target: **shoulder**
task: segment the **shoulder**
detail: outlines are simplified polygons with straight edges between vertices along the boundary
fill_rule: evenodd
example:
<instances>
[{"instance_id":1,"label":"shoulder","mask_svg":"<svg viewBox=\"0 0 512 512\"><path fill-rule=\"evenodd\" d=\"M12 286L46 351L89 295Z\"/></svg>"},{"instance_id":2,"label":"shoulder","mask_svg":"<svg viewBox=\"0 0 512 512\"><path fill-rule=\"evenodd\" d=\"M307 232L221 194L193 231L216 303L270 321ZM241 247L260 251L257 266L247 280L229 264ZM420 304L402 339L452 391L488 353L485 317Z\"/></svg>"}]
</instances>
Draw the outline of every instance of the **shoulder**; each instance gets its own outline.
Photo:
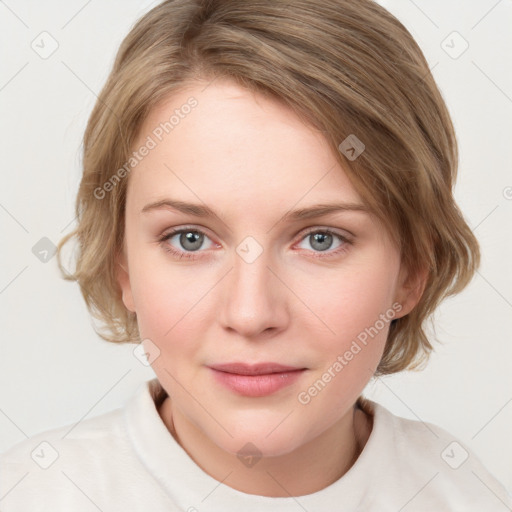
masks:
<instances>
[{"instance_id":1,"label":"shoulder","mask_svg":"<svg viewBox=\"0 0 512 512\"><path fill-rule=\"evenodd\" d=\"M115 469L118 464L123 465L123 457L128 454L125 430L121 409L117 409L105 414L42 432L16 444L0 455L0 502L6 510L23 510L24 506L31 506L30 510L47 510L50 502L54 507L66 504L66 496L78 492L77 486L87 487L93 484L96 478L104 478L106 473ZM21 508L16 508L18 504L22 504Z\"/></svg>"},{"instance_id":2,"label":"shoulder","mask_svg":"<svg viewBox=\"0 0 512 512\"><path fill-rule=\"evenodd\" d=\"M39 433L15 445L0 455L0 509L4 512L34 512L70 510L81 512L93 510L131 510L136 511L151 510L155 512L177 510L141 455L141 436L153 439L156 432L165 432L165 426L159 424L158 414L154 406L164 396L156 379L142 383L125 406L101 415ZM154 452L158 454L158 441Z\"/></svg>"},{"instance_id":3,"label":"shoulder","mask_svg":"<svg viewBox=\"0 0 512 512\"><path fill-rule=\"evenodd\" d=\"M456 438L446 430L430 422L409 419L397 416L380 404L370 401L368 405L374 411L374 422L378 422L379 443L389 443L392 449L382 452L393 458L394 472L394 486L399 485L410 490L411 506L417 504L416 510L424 510L419 504L424 502L432 510L475 510L498 511L512 508L512 497L506 489L489 470L485 468L480 459L466 443Z\"/></svg>"},{"instance_id":4,"label":"shoulder","mask_svg":"<svg viewBox=\"0 0 512 512\"><path fill-rule=\"evenodd\" d=\"M2 464L30 464L34 463L39 467L48 467L61 457L77 456L82 450L88 454L91 447L110 446L121 439L120 430L123 429L121 409L116 409L107 413L71 424L65 425L41 432L12 446L12 447L0 454L0 460Z\"/></svg>"}]
</instances>

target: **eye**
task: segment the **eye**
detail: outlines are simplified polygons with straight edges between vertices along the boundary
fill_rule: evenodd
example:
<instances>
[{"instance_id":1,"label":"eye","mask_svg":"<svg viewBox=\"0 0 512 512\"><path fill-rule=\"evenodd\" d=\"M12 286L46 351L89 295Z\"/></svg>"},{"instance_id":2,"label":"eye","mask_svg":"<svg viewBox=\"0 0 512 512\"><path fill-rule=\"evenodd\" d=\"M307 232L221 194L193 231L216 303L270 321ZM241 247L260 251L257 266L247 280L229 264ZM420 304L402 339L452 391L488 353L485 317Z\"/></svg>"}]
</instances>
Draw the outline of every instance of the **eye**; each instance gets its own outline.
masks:
<instances>
[{"instance_id":1,"label":"eye","mask_svg":"<svg viewBox=\"0 0 512 512\"><path fill-rule=\"evenodd\" d=\"M197 256L193 253L200 252L205 240L210 238L203 231L196 228L188 227L175 229L163 235L159 240L163 245L165 250L166 250L180 259L182 258L195 259ZM175 244L177 245L172 245L171 242L176 237Z\"/></svg>"},{"instance_id":2,"label":"eye","mask_svg":"<svg viewBox=\"0 0 512 512\"><path fill-rule=\"evenodd\" d=\"M174 229L160 237L159 241L163 246L166 251L170 253L178 259L197 259L204 245L205 239L210 240L211 244L206 249L219 245L212 242L205 232L200 229L192 227L183 227ZM312 249L306 247L305 249L312 252L312 257L319 258L324 258L335 257L348 250L348 246L352 244L351 240L347 237L330 229L317 227L311 229L302 236L301 243L307 242ZM335 242L337 238L338 244L334 250L330 250ZM172 242L174 238L174 245Z\"/></svg>"},{"instance_id":3,"label":"eye","mask_svg":"<svg viewBox=\"0 0 512 512\"><path fill-rule=\"evenodd\" d=\"M337 233L327 228L313 228L306 233L301 240L309 245L314 251L313 257L326 258L336 256L347 250L351 242L347 237L339 233ZM330 251L337 238L339 242L334 251Z\"/></svg>"}]
</instances>

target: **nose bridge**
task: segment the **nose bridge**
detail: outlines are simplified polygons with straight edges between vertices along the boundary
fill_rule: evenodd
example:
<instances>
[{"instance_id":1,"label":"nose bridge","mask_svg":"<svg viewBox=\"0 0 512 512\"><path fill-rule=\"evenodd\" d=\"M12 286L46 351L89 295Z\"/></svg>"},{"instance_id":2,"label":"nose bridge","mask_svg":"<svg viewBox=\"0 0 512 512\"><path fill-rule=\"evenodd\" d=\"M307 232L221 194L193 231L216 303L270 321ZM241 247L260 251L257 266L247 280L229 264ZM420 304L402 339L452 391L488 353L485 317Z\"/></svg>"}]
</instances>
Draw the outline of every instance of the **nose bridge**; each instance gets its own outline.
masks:
<instances>
[{"instance_id":1,"label":"nose bridge","mask_svg":"<svg viewBox=\"0 0 512 512\"><path fill-rule=\"evenodd\" d=\"M270 256L271 252L268 247L264 248L262 244L253 237L249 236L244 239L236 248L236 254L233 255L232 285L234 293L239 295L239 299L246 301L250 298L249 302L263 298L270 292L270 279L272 274L268 267L272 265Z\"/></svg>"},{"instance_id":2,"label":"nose bridge","mask_svg":"<svg viewBox=\"0 0 512 512\"><path fill-rule=\"evenodd\" d=\"M271 257L272 251L252 237L246 237L236 248L236 253L233 254L233 267L225 287L223 319L225 326L235 330L245 336L253 336L271 327L278 327L283 324L285 307L283 302L284 298L275 276L269 267L273 268L274 264Z\"/></svg>"}]
</instances>

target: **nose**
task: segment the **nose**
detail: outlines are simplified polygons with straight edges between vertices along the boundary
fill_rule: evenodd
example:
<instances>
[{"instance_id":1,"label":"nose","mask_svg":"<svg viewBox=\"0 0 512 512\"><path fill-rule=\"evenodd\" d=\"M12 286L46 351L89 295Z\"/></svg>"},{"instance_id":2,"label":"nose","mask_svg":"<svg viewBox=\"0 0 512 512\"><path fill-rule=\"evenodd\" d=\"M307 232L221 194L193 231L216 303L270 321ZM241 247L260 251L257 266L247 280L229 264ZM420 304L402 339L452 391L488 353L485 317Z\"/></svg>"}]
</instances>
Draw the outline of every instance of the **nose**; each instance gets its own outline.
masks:
<instances>
[{"instance_id":1,"label":"nose","mask_svg":"<svg viewBox=\"0 0 512 512\"><path fill-rule=\"evenodd\" d=\"M235 253L233 259L233 267L223 281L220 316L221 323L225 329L238 333L241 337L253 339L271 334L275 334L286 328L289 318L287 299L287 289L278 276L277 265L273 262L269 251L264 250L254 261Z\"/></svg>"}]
</instances>

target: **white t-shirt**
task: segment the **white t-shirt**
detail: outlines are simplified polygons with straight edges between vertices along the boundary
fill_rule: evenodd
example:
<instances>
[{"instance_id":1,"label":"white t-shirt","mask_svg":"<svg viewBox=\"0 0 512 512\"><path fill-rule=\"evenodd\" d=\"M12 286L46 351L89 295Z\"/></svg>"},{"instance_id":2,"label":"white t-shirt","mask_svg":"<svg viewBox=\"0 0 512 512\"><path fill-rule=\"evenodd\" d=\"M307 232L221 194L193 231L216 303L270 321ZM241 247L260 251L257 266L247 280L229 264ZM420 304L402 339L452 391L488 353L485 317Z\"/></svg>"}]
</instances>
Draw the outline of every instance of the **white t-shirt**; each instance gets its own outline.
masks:
<instances>
[{"instance_id":1,"label":"white t-shirt","mask_svg":"<svg viewBox=\"0 0 512 512\"><path fill-rule=\"evenodd\" d=\"M160 417L157 408L166 394L156 378L142 384L124 407L79 423L43 432L19 443L0 455L0 511L5 512L95 512L134 511L155 512L172 511L203 512L347 512L452 511L504 512L512 509L512 497L470 450L443 429L431 424L398 417L376 402L368 401L373 415L373 428L364 449L350 470L334 483L315 493L297 497L265 497L243 493L217 481L202 470L173 438Z\"/></svg>"}]
</instances>

